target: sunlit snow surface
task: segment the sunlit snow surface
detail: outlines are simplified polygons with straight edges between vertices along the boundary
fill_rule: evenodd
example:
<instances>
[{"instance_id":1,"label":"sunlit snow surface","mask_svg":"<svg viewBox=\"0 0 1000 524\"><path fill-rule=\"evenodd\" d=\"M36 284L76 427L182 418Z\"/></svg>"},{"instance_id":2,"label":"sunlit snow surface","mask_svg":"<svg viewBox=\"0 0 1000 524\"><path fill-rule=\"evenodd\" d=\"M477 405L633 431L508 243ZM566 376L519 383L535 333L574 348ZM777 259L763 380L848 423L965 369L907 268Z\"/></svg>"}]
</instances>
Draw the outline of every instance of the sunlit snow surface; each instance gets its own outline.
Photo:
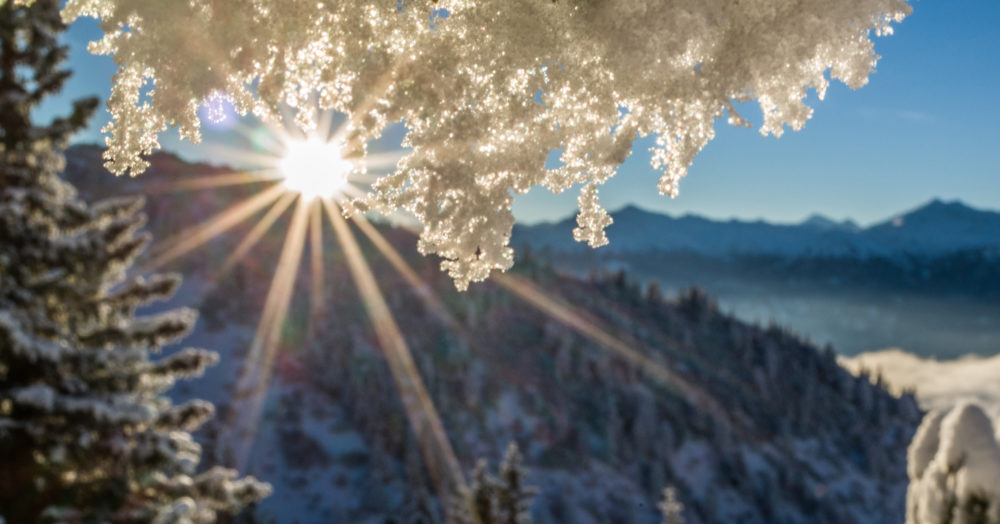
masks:
<instances>
[{"instance_id":1,"label":"sunlit snow surface","mask_svg":"<svg viewBox=\"0 0 1000 524\"><path fill-rule=\"evenodd\" d=\"M949 411L934 411L927 415L917 432L909 449L909 469L910 483L907 494L907 524L936 524L940 522L997 522L1000 518L1000 447L990 419L977 404L963 401ZM982 515L975 515L972 501L978 500L982 505Z\"/></svg>"}]
</instances>

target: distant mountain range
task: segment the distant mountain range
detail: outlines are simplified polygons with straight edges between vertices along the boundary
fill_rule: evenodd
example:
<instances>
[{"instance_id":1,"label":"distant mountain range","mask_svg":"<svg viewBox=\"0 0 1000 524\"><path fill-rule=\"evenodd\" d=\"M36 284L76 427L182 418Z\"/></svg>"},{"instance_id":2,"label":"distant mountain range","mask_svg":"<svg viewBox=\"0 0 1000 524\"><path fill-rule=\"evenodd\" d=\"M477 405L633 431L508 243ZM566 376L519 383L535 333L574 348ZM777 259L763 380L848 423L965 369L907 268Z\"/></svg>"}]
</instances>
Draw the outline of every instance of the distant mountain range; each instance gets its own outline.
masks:
<instances>
[{"instance_id":1,"label":"distant mountain range","mask_svg":"<svg viewBox=\"0 0 1000 524\"><path fill-rule=\"evenodd\" d=\"M848 355L888 347L901 347L924 357L948 358L970 353L990 355L1000 352L1000 212L975 209L960 202L933 201L865 228L851 222L838 222L816 215L796 225L775 224L762 221L714 220L692 215L673 217L629 206L611 214L615 222L607 229L610 244L596 250L574 241L571 233L576 224L573 218L554 223L515 227L512 244L520 255L545 258L561 269L583 275L596 271L623 269L643 281L658 280L664 289L677 290L696 283L718 298L723 307L746 319L778 322Z\"/></svg>"},{"instance_id":2,"label":"distant mountain range","mask_svg":"<svg viewBox=\"0 0 1000 524\"><path fill-rule=\"evenodd\" d=\"M612 253L663 252L686 252L710 256L753 255L862 257L935 256L971 250L1000 254L1000 212L975 209L957 201L949 202L934 200L922 206L866 228L860 227L852 221L837 222L819 215L813 215L801 223L789 225L769 223L764 221L714 220L694 215L677 217L646 211L630 205L611 214L614 222L607 230L611 244L602 249ZM589 248L573 241L571 233L576 224L573 217L558 222L515 227L513 244L562 252L580 251Z\"/></svg>"}]
</instances>

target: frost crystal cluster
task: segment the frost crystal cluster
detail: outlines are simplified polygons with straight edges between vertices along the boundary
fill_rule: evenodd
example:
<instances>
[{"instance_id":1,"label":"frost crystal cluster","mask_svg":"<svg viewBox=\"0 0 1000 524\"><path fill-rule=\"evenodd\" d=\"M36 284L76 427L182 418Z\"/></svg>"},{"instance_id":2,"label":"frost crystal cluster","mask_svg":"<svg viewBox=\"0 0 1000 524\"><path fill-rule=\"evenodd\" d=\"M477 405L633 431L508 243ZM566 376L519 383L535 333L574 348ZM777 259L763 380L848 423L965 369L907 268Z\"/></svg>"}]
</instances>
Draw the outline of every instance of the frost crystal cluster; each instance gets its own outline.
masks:
<instances>
[{"instance_id":1,"label":"frost crystal cluster","mask_svg":"<svg viewBox=\"0 0 1000 524\"><path fill-rule=\"evenodd\" d=\"M655 135L652 165L663 172L658 189L673 196L695 155L712 139L714 119L726 116L731 124L746 125L733 103L756 100L763 113L761 134L781 135L785 125L799 130L812 113L804 101L809 88L822 96L832 77L856 88L864 85L876 62L871 34L885 35L910 10L905 0L617 0L613 1L551 0L316 0L69 0L63 12L66 21L86 16L99 18L106 36L91 45L91 52L113 54L119 68L108 105L113 118L108 127L107 167L116 173L138 174L148 167L142 156L158 146L157 133L176 125L182 137L199 140L198 108L205 100L226 92L238 109L271 121L280 118L283 103L291 107L303 129L316 125L317 106L347 114L351 141L357 155L392 122L403 122L408 130L403 145L409 149L392 174L382 177L352 210L409 211L421 222L420 251L438 254L459 288L511 265L512 198L539 184L557 193L580 185L577 239L596 247L607 242L603 229L612 221L598 200L598 189L628 156L637 137ZM557 166L545 168L552 151L561 152Z\"/></svg>"},{"instance_id":2,"label":"frost crystal cluster","mask_svg":"<svg viewBox=\"0 0 1000 524\"><path fill-rule=\"evenodd\" d=\"M990 420L980 407L973 404L961 404L948 413L937 411L928 414L917 431L908 451L908 471L911 483L907 495L907 524L938 524L965 523L1000 524L1000 445Z\"/></svg>"}]
</instances>

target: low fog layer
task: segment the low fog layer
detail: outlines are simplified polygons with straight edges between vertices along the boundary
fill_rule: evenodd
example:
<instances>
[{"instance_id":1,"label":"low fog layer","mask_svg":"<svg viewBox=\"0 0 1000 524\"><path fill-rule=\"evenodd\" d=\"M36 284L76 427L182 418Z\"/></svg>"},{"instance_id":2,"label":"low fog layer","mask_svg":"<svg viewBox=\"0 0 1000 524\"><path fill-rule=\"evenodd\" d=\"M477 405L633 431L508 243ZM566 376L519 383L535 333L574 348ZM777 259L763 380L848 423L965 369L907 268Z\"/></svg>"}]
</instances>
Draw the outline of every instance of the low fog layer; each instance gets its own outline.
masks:
<instances>
[{"instance_id":1,"label":"low fog layer","mask_svg":"<svg viewBox=\"0 0 1000 524\"><path fill-rule=\"evenodd\" d=\"M893 392L898 392L903 389L915 389L917 398L921 406L926 409L950 408L963 399L978 402L996 422L1000 420L1000 355L985 357L970 355L954 360L939 360L919 357L900 349L892 348L858 355L854 357L841 359L841 363L855 374L862 368L869 370L873 376L879 371Z\"/></svg>"}]
</instances>

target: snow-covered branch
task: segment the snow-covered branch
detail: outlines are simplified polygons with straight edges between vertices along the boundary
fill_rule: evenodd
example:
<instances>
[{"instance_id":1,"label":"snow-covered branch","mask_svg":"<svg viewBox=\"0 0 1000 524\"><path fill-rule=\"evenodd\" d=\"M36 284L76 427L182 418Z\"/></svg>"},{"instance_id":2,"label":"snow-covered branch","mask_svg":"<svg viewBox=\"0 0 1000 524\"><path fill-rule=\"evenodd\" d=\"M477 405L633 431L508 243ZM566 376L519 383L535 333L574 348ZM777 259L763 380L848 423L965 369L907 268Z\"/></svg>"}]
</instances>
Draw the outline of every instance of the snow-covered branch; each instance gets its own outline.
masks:
<instances>
[{"instance_id":1,"label":"snow-covered branch","mask_svg":"<svg viewBox=\"0 0 1000 524\"><path fill-rule=\"evenodd\" d=\"M886 34L910 9L904 0L676 0L620 0L613 2L522 0L372 0L365 2L304 2L293 0L226 0L175 2L156 0L69 0L62 14L69 21L84 15L99 18L106 36L91 45L91 52L113 54L119 66L108 105L113 121L104 129L108 136L107 167L115 172L137 174L148 167L143 155L158 147L157 134L175 125L183 138L199 141L198 107L207 99L225 91L240 111L271 121L279 119L283 103L293 108L298 124L307 129L316 125L317 106L347 114L352 142L362 153L366 142L379 137L389 123L404 122L408 131L403 145L411 148L392 174L382 177L355 210L410 211L423 225L420 249L446 258L443 266L461 288L513 263L509 242L513 196L540 184L557 193L582 184L578 239L596 245L603 242L603 229L611 222L597 200L597 187L614 174L639 136L656 135L652 165L663 172L658 189L673 196L697 153L714 137L714 120L725 116L733 125L747 125L733 104L756 100L763 113L761 134L781 135L785 126L800 129L813 112L803 101L810 88L822 96L832 78L856 88L864 85L876 62L871 34ZM551 151L561 151L559 166L545 168Z\"/></svg>"}]
</instances>

